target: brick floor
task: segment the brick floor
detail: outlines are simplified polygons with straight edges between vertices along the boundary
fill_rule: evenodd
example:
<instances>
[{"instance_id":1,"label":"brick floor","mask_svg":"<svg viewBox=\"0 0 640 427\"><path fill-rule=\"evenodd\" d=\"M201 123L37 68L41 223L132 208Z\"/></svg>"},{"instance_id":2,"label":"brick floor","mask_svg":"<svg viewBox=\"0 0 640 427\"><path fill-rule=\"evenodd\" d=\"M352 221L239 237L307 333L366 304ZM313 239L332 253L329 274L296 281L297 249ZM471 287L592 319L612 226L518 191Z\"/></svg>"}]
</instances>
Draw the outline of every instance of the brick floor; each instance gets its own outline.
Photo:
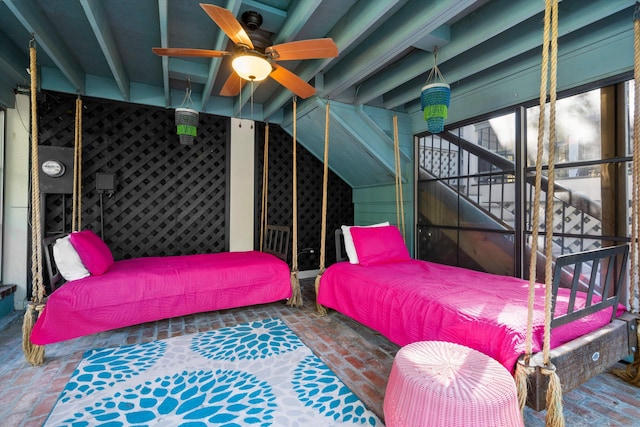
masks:
<instances>
[{"instance_id":1,"label":"brick floor","mask_svg":"<svg viewBox=\"0 0 640 427\"><path fill-rule=\"evenodd\" d=\"M399 347L373 331L333 311L323 317L316 315L313 297L313 280L306 279L301 282L306 305L302 308L291 308L280 302L258 306L191 315L181 318L164 320L93 335L46 346L46 365L33 368L25 362L21 349L21 316L9 323L0 333L0 426L7 427L41 426L71 374L81 359L85 351L94 348L119 346L203 331L269 317L278 316L360 397L363 402L381 418L386 381L395 355ZM609 373L604 373L592 379L579 388L564 395L564 412L567 427L598 426L640 426L640 389L627 384ZM537 413L527 408L525 412L525 426L530 427L544 427L544 411Z\"/></svg>"}]
</instances>

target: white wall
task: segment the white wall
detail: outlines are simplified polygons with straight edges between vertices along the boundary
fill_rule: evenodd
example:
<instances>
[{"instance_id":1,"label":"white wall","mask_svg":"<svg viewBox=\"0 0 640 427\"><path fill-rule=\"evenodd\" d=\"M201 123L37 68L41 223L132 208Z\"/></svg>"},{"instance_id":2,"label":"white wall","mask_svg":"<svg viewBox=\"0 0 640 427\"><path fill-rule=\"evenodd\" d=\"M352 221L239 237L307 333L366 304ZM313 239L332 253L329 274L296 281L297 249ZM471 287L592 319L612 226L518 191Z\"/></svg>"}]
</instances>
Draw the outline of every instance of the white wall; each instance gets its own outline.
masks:
<instances>
[{"instance_id":1,"label":"white wall","mask_svg":"<svg viewBox=\"0 0 640 427\"><path fill-rule=\"evenodd\" d=\"M232 118L230 136L230 165L229 178L230 182L229 245L229 251L241 251L252 250L254 246L254 230L255 206L254 199L255 175L254 171L255 155L255 130L254 122L250 120L244 120Z\"/></svg>"},{"instance_id":2,"label":"white wall","mask_svg":"<svg viewBox=\"0 0 640 427\"><path fill-rule=\"evenodd\" d=\"M28 213L29 189L29 159L30 145L29 141L30 113L30 106L29 97L25 95L16 95L15 109L10 109L6 111L7 116L4 165L4 182L5 186L3 215L4 219L2 264L2 282L6 284L17 284L17 289L14 298L14 306L16 310L23 310L27 292Z\"/></svg>"}]
</instances>

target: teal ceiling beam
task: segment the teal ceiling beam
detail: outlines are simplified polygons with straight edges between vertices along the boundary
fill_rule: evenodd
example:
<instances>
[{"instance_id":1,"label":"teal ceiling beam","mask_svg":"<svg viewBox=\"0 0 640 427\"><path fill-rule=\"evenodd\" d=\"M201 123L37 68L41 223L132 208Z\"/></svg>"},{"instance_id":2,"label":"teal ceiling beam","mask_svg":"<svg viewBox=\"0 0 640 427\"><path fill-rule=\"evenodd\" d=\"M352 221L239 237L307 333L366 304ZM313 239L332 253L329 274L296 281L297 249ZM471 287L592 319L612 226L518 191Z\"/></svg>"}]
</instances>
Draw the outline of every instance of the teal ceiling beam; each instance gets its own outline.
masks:
<instances>
[{"instance_id":1,"label":"teal ceiling beam","mask_svg":"<svg viewBox=\"0 0 640 427\"><path fill-rule=\"evenodd\" d=\"M209 71L209 65L204 63L199 63L186 60L176 57L170 57L170 67L169 76L175 78L186 81L189 80L193 83L204 84L207 82Z\"/></svg>"},{"instance_id":2,"label":"teal ceiling beam","mask_svg":"<svg viewBox=\"0 0 640 427\"><path fill-rule=\"evenodd\" d=\"M158 0L158 11L159 9L158 21L160 33L161 45L160 47L164 48L168 48L168 0ZM171 98L169 82L169 58L165 56L161 57L162 69L162 76L165 102L165 106L168 107L171 105Z\"/></svg>"},{"instance_id":3,"label":"teal ceiling beam","mask_svg":"<svg viewBox=\"0 0 640 427\"><path fill-rule=\"evenodd\" d=\"M483 45L483 49L476 55L472 57L466 55L463 63L459 58L439 66L446 80L450 84L464 79L475 74L483 72L520 55L524 52L537 49L541 53L542 29L542 23L534 17L501 33ZM589 25L595 32L599 32L600 22L633 6L634 2L630 0L611 2L607 0L596 0L580 4L580 11L567 10L561 17L558 24L559 39ZM407 80L407 82L384 97L383 107L391 109L416 101L419 97L421 89L424 84L424 79ZM450 45L443 49L443 55L448 53L455 40ZM633 23L632 18L628 18L626 27L630 27ZM560 40L558 49L562 49L562 40ZM621 19L620 28L624 28L624 23Z\"/></svg>"},{"instance_id":4,"label":"teal ceiling beam","mask_svg":"<svg viewBox=\"0 0 640 427\"><path fill-rule=\"evenodd\" d=\"M391 10L398 2L398 0L380 1L375 1L361 0L347 12L326 36L332 38L338 47L339 54L348 51L370 28L375 23ZM314 74L321 70L332 62L335 58L330 58L322 60L306 61L302 66L297 68L296 72L299 77L306 81L312 78ZM264 110L265 117L269 117L280 109L285 102L291 97L291 93L287 90L283 88L278 91L265 103Z\"/></svg>"},{"instance_id":5,"label":"teal ceiling beam","mask_svg":"<svg viewBox=\"0 0 640 427\"><path fill-rule=\"evenodd\" d=\"M366 126L376 134L381 142L392 149L394 149L394 145L395 143L392 137L380 127L380 122L375 120L360 106L356 110L364 125ZM393 135L393 117L394 113L388 110L382 110L387 122L391 123L391 135ZM411 161L411 154L400 148L401 160L404 161ZM399 135L400 133L400 128L401 124L407 123L407 120L401 120L399 113L398 115L398 121ZM402 116L407 116L406 114L402 114Z\"/></svg>"},{"instance_id":6,"label":"teal ceiling beam","mask_svg":"<svg viewBox=\"0 0 640 427\"><path fill-rule=\"evenodd\" d=\"M359 113L359 109L347 104L332 102L331 107L331 120L334 121L349 132L370 155L390 173L395 175L395 167L393 145L393 141L388 138L387 134L381 135L376 131L377 126L370 128L370 120L362 121L363 115ZM361 120L355 120L358 116Z\"/></svg>"},{"instance_id":7,"label":"teal ceiling beam","mask_svg":"<svg viewBox=\"0 0 640 427\"><path fill-rule=\"evenodd\" d=\"M84 72L75 60L72 54L60 37L52 24L47 19L39 8L36 2L17 0L3 0L5 4L23 26L30 33L35 34L36 45L46 53L61 71L62 73L74 87L74 91L85 94L85 87Z\"/></svg>"},{"instance_id":8,"label":"teal ceiling beam","mask_svg":"<svg viewBox=\"0 0 640 427\"><path fill-rule=\"evenodd\" d=\"M351 52L348 58L342 60L325 74L325 90L323 95L332 98L338 95L347 88L356 84L377 71L379 66L401 53L412 45L452 19L458 14L474 4L478 0L464 0L454 1L440 0L428 2L421 0L412 0L406 4L367 39L367 47L358 47L357 52Z\"/></svg>"},{"instance_id":9,"label":"teal ceiling beam","mask_svg":"<svg viewBox=\"0 0 640 427\"><path fill-rule=\"evenodd\" d=\"M61 71L58 67L39 66L39 80L40 82L39 87L42 89L55 91L74 94L77 93L76 89ZM86 94L86 83L85 86L85 92L82 94Z\"/></svg>"},{"instance_id":10,"label":"teal ceiling beam","mask_svg":"<svg viewBox=\"0 0 640 427\"><path fill-rule=\"evenodd\" d=\"M80 3L86 15L88 21L91 27L121 93L124 100L129 100L129 78L124 67L109 25L108 19L102 2L98 2L86 0L80 0Z\"/></svg>"},{"instance_id":11,"label":"teal ceiling beam","mask_svg":"<svg viewBox=\"0 0 640 427\"><path fill-rule=\"evenodd\" d=\"M448 44L438 48L437 55L438 65L440 66L448 60L485 42L505 31L505 22L509 22L509 26L515 26L544 11L544 2L499 0L490 2L476 12L456 23L450 31L454 36ZM365 104L396 87L398 82L406 82L420 76L426 81L428 75L434 64L434 56L432 52L419 51L399 61L392 67L367 80L359 87L357 103Z\"/></svg>"},{"instance_id":12,"label":"teal ceiling beam","mask_svg":"<svg viewBox=\"0 0 640 427\"><path fill-rule=\"evenodd\" d=\"M296 107L297 113L296 119L300 119L310 113L317 108L324 108L326 100L325 102L315 96L305 100L299 100ZM292 106L293 101L291 101L291 106L287 106L283 118L280 125L284 128L292 127L293 123L293 111Z\"/></svg>"},{"instance_id":13,"label":"teal ceiling beam","mask_svg":"<svg viewBox=\"0 0 640 427\"><path fill-rule=\"evenodd\" d=\"M356 108L355 110L363 125L369 128L378 138L381 143L387 147L390 147L393 151L394 143L392 138L380 128L378 124L367 114L360 108ZM389 121L392 121L392 113L387 114Z\"/></svg>"},{"instance_id":14,"label":"teal ceiling beam","mask_svg":"<svg viewBox=\"0 0 640 427\"><path fill-rule=\"evenodd\" d=\"M448 44L451 40L451 30L450 26L445 24L439 27L430 33L422 39L412 45L417 48L428 52L432 52L436 49L440 50L440 48Z\"/></svg>"},{"instance_id":15,"label":"teal ceiling beam","mask_svg":"<svg viewBox=\"0 0 640 427\"><path fill-rule=\"evenodd\" d=\"M16 47L14 43L1 32L0 33L0 45L2 49L0 53L0 78L1 78L14 85L19 84L28 84L30 80L26 70L29 66L28 58Z\"/></svg>"},{"instance_id":16,"label":"teal ceiling beam","mask_svg":"<svg viewBox=\"0 0 640 427\"><path fill-rule=\"evenodd\" d=\"M287 12L286 20L283 26L279 31L277 36L273 41L274 45L292 41L294 40L304 25L310 18L323 1L320 0L301 0L291 5Z\"/></svg>"},{"instance_id":17,"label":"teal ceiling beam","mask_svg":"<svg viewBox=\"0 0 640 427\"><path fill-rule=\"evenodd\" d=\"M620 20L610 18L607 25L599 24L597 29L585 29L585 33L559 44L558 61L558 91L566 90L600 80L628 73L630 78L633 67L633 51L634 39L632 22L625 28L620 25L622 20L627 21L626 13L620 12ZM516 63L509 63L502 67L498 67L495 72L467 80L452 90L451 107L449 114L448 123L453 123L489 112L503 109L521 103L537 99L539 95L540 69L540 53L532 51L529 56L521 59ZM412 128L415 134L426 130L426 125L421 116L420 100L418 100L407 106L407 110L412 111ZM465 108L454 108L457 104Z\"/></svg>"}]
</instances>

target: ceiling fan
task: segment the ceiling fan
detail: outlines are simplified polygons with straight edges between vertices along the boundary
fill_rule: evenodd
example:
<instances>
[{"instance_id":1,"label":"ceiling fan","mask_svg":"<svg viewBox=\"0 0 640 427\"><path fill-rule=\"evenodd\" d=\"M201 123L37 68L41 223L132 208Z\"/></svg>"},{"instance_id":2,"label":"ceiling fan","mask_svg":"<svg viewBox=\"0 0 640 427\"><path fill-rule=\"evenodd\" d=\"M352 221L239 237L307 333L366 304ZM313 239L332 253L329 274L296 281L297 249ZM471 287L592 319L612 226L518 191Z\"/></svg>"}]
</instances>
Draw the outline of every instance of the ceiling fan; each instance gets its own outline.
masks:
<instances>
[{"instance_id":1,"label":"ceiling fan","mask_svg":"<svg viewBox=\"0 0 640 427\"><path fill-rule=\"evenodd\" d=\"M339 54L337 47L331 38L310 39L279 44L263 48L256 47L242 25L229 10L214 5L201 3L200 5L209 16L234 43L236 47L236 53L215 50L184 48L151 48L154 53L161 56L203 57L213 58L234 55L232 66L234 70L221 89L220 96L234 96L238 94L246 81L260 81L269 76L301 98L307 98L315 94L315 88L290 71L278 64L277 61L312 59L335 57ZM246 12L243 16L248 30L257 30L262 23L262 17L255 12Z\"/></svg>"}]
</instances>

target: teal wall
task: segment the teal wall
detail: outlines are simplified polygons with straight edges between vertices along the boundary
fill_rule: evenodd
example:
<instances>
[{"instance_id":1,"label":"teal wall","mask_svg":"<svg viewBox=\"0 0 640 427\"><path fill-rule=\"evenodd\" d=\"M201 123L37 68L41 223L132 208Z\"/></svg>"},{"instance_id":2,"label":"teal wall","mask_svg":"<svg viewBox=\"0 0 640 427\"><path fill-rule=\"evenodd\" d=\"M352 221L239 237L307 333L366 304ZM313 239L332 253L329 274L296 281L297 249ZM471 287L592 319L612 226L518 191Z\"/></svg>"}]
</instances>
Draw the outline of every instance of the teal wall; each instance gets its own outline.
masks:
<instances>
[{"instance_id":1,"label":"teal wall","mask_svg":"<svg viewBox=\"0 0 640 427\"><path fill-rule=\"evenodd\" d=\"M402 232L402 219L398 220L396 201L396 191L395 176L390 176L389 182L367 186L353 187L354 215L354 225L368 225L387 221L397 226ZM413 136L410 125L409 117L398 113L398 138L400 150L402 154L401 168L403 181L402 186L402 200L404 208L404 219L405 241L412 255L414 254L414 237L415 233L414 212L414 157ZM382 130L393 138L393 111L369 108L365 110L367 114Z\"/></svg>"}]
</instances>

